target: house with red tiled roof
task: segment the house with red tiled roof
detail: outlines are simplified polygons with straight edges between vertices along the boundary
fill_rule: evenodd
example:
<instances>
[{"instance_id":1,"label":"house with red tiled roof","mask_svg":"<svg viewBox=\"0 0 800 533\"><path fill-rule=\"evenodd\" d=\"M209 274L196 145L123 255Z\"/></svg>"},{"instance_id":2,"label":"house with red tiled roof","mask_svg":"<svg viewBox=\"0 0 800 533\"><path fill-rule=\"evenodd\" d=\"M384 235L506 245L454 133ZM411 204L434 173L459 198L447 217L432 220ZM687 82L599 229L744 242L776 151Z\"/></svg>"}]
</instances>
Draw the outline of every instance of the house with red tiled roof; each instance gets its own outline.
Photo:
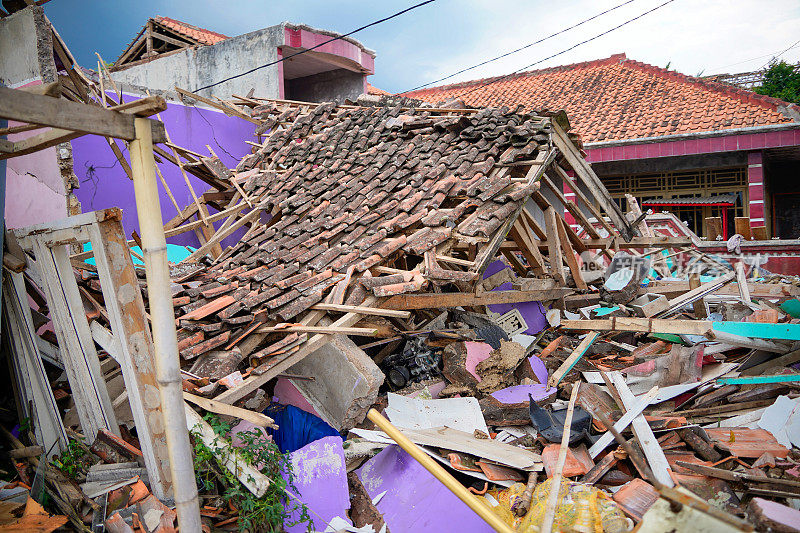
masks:
<instances>
[{"instance_id":1,"label":"house with red tiled roof","mask_svg":"<svg viewBox=\"0 0 800 533\"><path fill-rule=\"evenodd\" d=\"M470 106L521 106L538 111L565 110L574 129L580 136L589 161L613 196L621 202L627 192L649 207L672 211L700 235L707 235L716 221L706 222L707 218L726 220L725 234L733 234L736 217L749 217L751 227L764 227L767 235L785 238L800 238L800 107L729 85L697 78L629 59L622 53L604 59L417 90L402 95L436 104L457 97ZM569 190L566 198L575 199Z\"/></svg>"},{"instance_id":2,"label":"house with red tiled roof","mask_svg":"<svg viewBox=\"0 0 800 533\"><path fill-rule=\"evenodd\" d=\"M374 73L375 53L354 39L343 37L336 33L287 22L233 37L164 16L157 16L149 19L117 59L111 71L113 80L139 88L170 91L176 86L207 96L230 98L233 94L246 95L252 92L255 96L316 102L350 99L354 100L367 91L367 76Z\"/></svg>"}]
</instances>

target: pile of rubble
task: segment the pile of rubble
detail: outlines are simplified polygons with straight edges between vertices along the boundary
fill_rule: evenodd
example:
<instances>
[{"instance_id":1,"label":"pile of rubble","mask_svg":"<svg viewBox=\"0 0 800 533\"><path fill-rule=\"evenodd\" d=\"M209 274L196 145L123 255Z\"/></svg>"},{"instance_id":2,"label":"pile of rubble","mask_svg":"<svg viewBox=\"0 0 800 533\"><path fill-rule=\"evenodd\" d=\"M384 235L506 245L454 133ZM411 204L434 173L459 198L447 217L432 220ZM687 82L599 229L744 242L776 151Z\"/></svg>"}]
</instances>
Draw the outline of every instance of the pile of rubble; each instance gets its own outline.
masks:
<instances>
[{"instance_id":1,"label":"pile of rubble","mask_svg":"<svg viewBox=\"0 0 800 533\"><path fill-rule=\"evenodd\" d=\"M800 333L797 282L696 252L688 239L654 235L634 200L624 214L583 159L563 114L540 116L507 109L443 109L299 103L240 97L223 105L260 122L257 131L267 137L235 169L185 150L174 150L171 161L201 171L213 188L166 225L168 236L196 229L212 219L222 222L187 259L172 266L172 294L188 427L192 436L203 520L209 530L267 530L277 517L288 531L472 530L645 530L791 530L800 512L800 433L795 419ZM19 480L5 486L8 528L40 523L42 532L70 522L77 530L174 531L164 430L152 368L144 269L133 265L116 209L10 233L5 250L4 325L26 421L7 434ZM52 496L57 517L25 504L28 492L39 502L43 490ZM674 265L685 258L693 263L689 280L673 277ZM68 254L62 245L92 242L92 251ZM192 222L209 205L218 213ZM563 197L564 186L575 192L577 203Z\"/></svg>"}]
</instances>

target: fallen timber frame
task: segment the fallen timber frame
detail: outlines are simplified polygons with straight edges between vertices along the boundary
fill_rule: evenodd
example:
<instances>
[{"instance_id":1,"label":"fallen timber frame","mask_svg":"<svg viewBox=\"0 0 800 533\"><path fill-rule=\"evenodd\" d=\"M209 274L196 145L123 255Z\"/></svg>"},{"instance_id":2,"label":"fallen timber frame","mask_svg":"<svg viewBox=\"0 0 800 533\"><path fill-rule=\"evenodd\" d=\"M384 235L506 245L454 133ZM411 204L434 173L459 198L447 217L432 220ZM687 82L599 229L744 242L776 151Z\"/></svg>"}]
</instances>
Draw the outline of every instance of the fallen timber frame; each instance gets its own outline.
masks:
<instances>
[{"instance_id":1,"label":"fallen timber frame","mask_svg":"<svg viewBox=\"0 0 800 533\"><path fill-rule=\"evenodd\" d=\"M154 393L160 398L164 415L160 421L165 429L166 449L179 524L182 530L197 531L201 529L198 497L181 387L182 381L178 360L174 315L169 288L170 284L164 233L156 181L153 143L166 141L163 123L91 105L72 102L0 87L0 117L32 124L41 124L84 134L94 134L131 141L131 164L148 286L152 288L150 298L156 381ZM72 271L66 251L62 246L67 267Z\"/></svg>"}]
</instances>

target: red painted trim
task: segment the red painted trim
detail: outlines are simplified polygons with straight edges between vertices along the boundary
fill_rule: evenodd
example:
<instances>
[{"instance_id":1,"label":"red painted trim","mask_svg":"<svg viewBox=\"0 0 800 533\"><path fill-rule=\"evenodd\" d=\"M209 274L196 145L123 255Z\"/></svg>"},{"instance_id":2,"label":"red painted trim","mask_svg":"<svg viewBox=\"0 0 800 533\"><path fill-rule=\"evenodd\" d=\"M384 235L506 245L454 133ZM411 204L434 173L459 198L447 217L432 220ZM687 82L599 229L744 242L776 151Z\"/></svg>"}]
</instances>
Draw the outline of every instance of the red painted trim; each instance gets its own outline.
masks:
<instances>
[{"instance_id":1,"label":"red painted trim","mask_svg":"<svg viewBox=\"0 0 800 533\"><path fill-rule=\"evenodd\" d=\"M707 206L718 207L730 207L735 204L728 202L706 203L701 203L693 204L661 202L656 203L650 202L643 202L642 206L651 207L679 207L684 206L693 207L698 206L703 207Z\"/></svg>"},{"instance_id":2,"label":"red painted trim","mask_svg":"<svg viewBox=\"0 0 800 533\"><path fill-rule=\"evenodd\" d=\"M593 148L589 147L585 148L589 163L619 160L645 159L672 156L679 156L731 151L754 150L791 146L800 146L800 128L787 130L744 134L736 134L724 136L707 138L690 138L678 140L661 142L648 142L618 146L609 146ZM749 164L760 164L755 162L748 160ZM751 154L760 154L760 152L751 152Z\"/></svg>"},{"instance_id":3,"label":"red painted trim","mask_svg":"<svg viewBox=\"0 0 800 533\"><path fill-rule=\"evenodd\" d=\"M374 62L375 58L371 55L365 52L357 45L349 41L343 39L339 39L328 43L314 50L316 52L326 53L348 59L356 63L366 70L368 74L374 74ZM285 45L297 48L311 48L331 39L331 36L317 33L300 28L294 29L287 26L285 29Z\"/></svg>"},{"instance_id":4,"label":"red painted trim","mask_svg":"<svg viewBox=\"0 0 800 533\"><path fill-rule=\"evenodd\" d=\"M283 62L279 60L283 59L283 54L281 48L277 48L277 57L279 61L277 64L278 74L278 81L279 99L285 99L285 84L283 68Z\"/></svg>"}]
</instances>

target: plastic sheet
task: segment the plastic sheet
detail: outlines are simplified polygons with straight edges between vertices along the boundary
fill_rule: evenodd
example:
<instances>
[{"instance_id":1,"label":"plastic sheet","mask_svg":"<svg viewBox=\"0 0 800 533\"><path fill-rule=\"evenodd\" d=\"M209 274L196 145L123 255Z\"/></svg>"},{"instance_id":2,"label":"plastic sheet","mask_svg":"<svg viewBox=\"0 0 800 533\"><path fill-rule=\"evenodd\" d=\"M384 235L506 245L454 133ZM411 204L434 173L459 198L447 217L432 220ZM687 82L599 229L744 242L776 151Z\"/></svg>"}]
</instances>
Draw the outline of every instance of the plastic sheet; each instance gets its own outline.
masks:
<instances>
[{"instance_id":1,"label":"plastic sheet","mask_svg":"<svg viewBox=\"0 0 800 533\"><path fill-rule=\"evenodd\" d=\"M623 533L632 530L633 523L606 493L589 485L562 479L560 494L552 530L557 532L596 533ZM493 511L506 523L520 533L539 533L543 519L552 481L549 479L535 487L529 512L523 517L517 517L512 510L520 503L525 487L523 483L517 483L506 489L499 491L493 490L488 493L486 499Z\"/></svg>"},{"instance_id":2,"label":"plastic sheet","mask_svg":"<svg viewBox=\"0 0 800 533\"><path fill-rule=\"evenodd\" d=\"M274 419L279 428L278 430L268 429L269 433L282 453L294 452L310 443L327 436L341 436L336 430L318 417L290 405L273 404L263 413Z\"/></svg>"}]
</instances>

